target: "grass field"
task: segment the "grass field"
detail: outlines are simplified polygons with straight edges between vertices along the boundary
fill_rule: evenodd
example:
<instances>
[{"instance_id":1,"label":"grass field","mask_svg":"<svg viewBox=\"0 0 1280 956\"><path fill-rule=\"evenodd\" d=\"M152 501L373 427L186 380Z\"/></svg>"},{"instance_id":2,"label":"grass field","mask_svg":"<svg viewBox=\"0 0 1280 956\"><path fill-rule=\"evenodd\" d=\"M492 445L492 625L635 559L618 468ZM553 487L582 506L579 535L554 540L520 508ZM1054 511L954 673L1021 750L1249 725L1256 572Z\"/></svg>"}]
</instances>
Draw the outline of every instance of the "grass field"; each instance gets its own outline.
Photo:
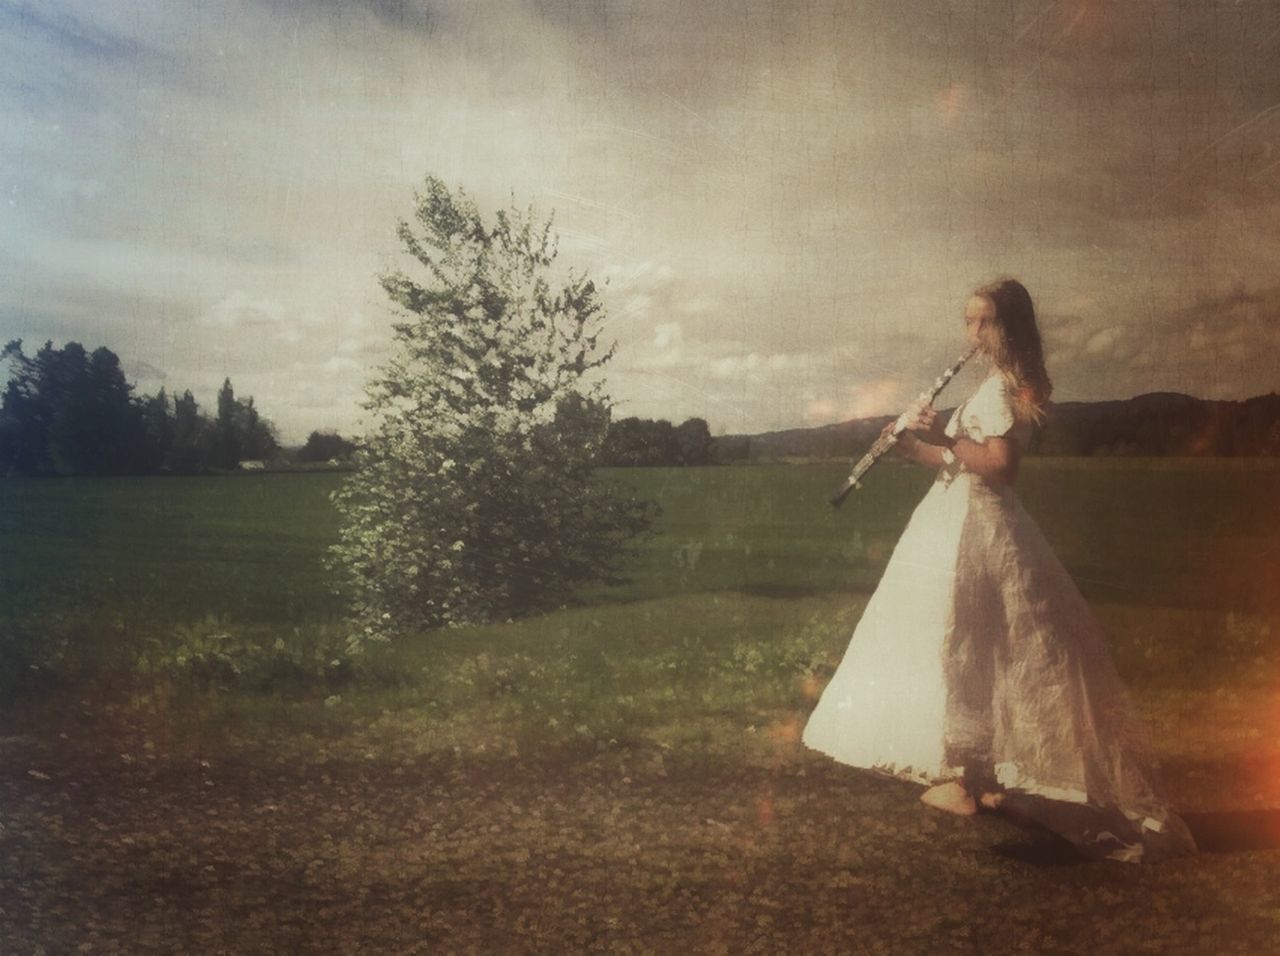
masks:
<instances>
[{"instance_id":1,"label":"grass field","mask_svg":"<svg viewBox=\"0 0 1280 956\"><path fill-rule=\"evenodd\" d=\"M843 469L825 465L613 472L664 508L657 534L642 547L628 584L595 590L578 606L508 625L439 632L365 655L355 682L279 681L272 692L176 668L185 647L285 648L296 657L343 634L321 557L337 526L327 500L338 475L6 483L0 506L0 622L8 639L49 655L47 682L26 685L0 743L0 951L337 951L926 952L1264 952L1280 928L1280 854L1272 833L1280 800L1280 559L1274 463L1029 461L1018 490L1107 626L1117 662L1155 736L1175 801L1198 825L1209 853L1160 866L1076 865L1050 842L999 819L941 820L917 804L915 788L862 774L805 752L797 736L928 478L888 467L838 513L824 502Z\"/></svg>"}]
</instances>

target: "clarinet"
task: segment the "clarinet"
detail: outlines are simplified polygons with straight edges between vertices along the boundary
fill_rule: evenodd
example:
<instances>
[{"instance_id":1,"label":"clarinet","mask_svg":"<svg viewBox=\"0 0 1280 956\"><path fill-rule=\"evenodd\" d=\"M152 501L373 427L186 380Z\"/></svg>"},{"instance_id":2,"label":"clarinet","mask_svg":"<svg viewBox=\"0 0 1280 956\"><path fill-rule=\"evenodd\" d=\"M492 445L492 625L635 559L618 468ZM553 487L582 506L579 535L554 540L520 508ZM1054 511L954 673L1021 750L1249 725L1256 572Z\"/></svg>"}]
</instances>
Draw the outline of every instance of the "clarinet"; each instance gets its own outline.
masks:
<instances>
[{"instance_id":1,"label":"clarinet","mask_svg":"<svg viewBox=\"0 0 1280 956\"><path fill-rule=\"evenodd\" d=\"M905 429L906 411L894 423L892 430L881 435L857 463L846 480L829 499L832 506L838 508L852 491L861 487L861 479L882 456L897 444L902 433ZM921 394L918 403L930 404L971 357L979 350L975 347L963 355L936 380L931 387Z\"/></svg>"}]
</instances>

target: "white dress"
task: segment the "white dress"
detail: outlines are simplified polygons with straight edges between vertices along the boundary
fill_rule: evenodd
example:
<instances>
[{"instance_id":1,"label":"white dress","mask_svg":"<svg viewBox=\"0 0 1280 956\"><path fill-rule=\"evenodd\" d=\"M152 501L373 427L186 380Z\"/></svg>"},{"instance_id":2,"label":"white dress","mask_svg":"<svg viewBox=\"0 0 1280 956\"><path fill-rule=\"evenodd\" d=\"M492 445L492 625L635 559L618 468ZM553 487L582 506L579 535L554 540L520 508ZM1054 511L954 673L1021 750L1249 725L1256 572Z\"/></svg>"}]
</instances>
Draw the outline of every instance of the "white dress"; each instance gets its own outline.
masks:
<instances>
[{"instance_id":1,"label":"white dress","mask_svg":"<svg viewBox=\"0 0 1280 956\"><path fill-rule=\"evenodd\" d=\"M1135 721L1099 625L1076 586L1010 488L992 485L955 464L944 468L912 516L855 631L845 655L806 725L803 743L843 763L929 784L963 776L975 791L1004 790L1006 806L1036 820L1092 856L1133 861L1191 852L1196 847L1183 822L1168 808L1156 789L1153 760ZM1009 392L1001 375L988 377L951 417L945 433L978 441L1002 435L1025 444L1028 428L1015 423Z\"/></svg>"}]
</instances>

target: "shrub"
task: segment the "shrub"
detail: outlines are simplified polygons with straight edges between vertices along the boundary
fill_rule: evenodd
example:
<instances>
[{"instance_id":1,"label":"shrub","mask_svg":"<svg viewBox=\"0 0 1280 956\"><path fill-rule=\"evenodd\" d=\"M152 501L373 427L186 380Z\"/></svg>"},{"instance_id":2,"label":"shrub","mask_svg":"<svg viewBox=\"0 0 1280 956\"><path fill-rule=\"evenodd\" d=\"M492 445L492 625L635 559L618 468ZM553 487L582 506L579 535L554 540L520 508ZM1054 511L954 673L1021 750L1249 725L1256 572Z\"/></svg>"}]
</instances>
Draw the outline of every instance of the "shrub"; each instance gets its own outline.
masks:
<instances>
[{"instance_id":1,"label":"shrub","mask_svg":"<svg viewBox=\"0 0 1280 956\"><path fill-rule=\"evenodd\" d=\"M365 407L376 424L356 453L356 472L335 497L343 522L332 566L347 578L356 625L354 644L446 624L477 623L559 605L582 583L615 578L628 542L648 523L648 505L621 497L594 477L593 464L611 417L599 372L613 352L598 345L602 311L593 282L571 273L551 285L556 249L550 222L538 222L531 212L502 211L488 224L461 189L456 195L431 178L416 199L414 223L400 222L399 236L416 265L416 278L398 271L382 277L382 285L400 310L393 356L368 385Z\"/></svg>"}]
</instances>

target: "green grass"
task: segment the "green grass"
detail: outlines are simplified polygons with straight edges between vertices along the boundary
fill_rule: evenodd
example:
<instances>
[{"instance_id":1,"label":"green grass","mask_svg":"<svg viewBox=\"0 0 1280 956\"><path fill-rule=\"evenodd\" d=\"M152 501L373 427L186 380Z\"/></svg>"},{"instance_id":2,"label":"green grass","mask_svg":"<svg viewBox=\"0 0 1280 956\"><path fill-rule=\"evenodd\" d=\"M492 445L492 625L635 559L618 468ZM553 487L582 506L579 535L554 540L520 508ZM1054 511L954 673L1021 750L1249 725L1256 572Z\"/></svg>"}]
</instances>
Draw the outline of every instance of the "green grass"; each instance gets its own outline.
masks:
<instances>
[{"instance_id":1,"label":"green grass","mask_svg":"<svg viewBox=\"0 0 1280 956\"><path fill-rule=\"evenodd\" d=\"M59 667L70 673L173 657L191 648L270 649L282 644L290 661L306 658L313 646L322 670L345 637L340 598L323 566L326 546L336 537L337 517L328 499L342 476L294 474L218 478L8 481L0 504L0 623L14 639L59 648ZM605 475L662 505L656 534L643 544L624 585L594 588L581 597L585 608L504 627L440 632L399 647L369 672L384 684L413 683L423 671L416 661L394 662L395 654L472 654L485 647L527 646L530 653L554 653L548 632L621 654L655 655L659 649L718 635L717 655L755 642L772 647L792 619L845 620L874 586L912 509L928 486L925 472L892 465L883 467L836 512L825 501L844 469L836 464L615 471ZM1280 606L1280 506L1273 492L1280 468L1268 461L1234 466L1192 460L1143 468L1124 460L1081 461L1027 461L1017 491L1087 595L1118 627L1112 629L1115 652L1129 678L1158 684L1245 671L1269 652L1271 628ZM790 600L774 613L751 613L733 630L716 625L756 599ZM674 599L698 630L673 619L655 630L651 619ZM1147 609L1130 615L1109 608Z\"/></svg>"},{"instance_id":2,"label":"green grass","mask_svg":"<svg viewBox=\"0 0 1280 956\"><path fill-rule=\"evenodd\" d=\"M327 497L339 475L273 475L218 479L8 482L0 506L0 621L9 636L59 637L64 685L25 695L0 736L1 935L18 951L72 951L85 942L135 951L453 951L962 952L1263 952L1280 922L1274 851L1207 854L1150 868L1022 863L995 850L1027 850L1029 837L1001 819L952 820L923 810L910 786L845 768L803 750L798 731L840 655L928 476L886 466L838 513L825 503L843 468L808 465L611 472L663 506L658 533L643 545L627 584L594 589L577 605L515 622L427 633L362 655L353 680L328 678L329 648L344 632L321 558L337 527ZM1175 803L1182 810L1251 810L1280 806L1277 507L1274 464L1068 462L1028 461L1018 491L1090 598L1159 748ZM258 662L258 681L196 681L175 659L224 648ZM117 669L152 662L151 671L121 676ZM310 676L288 670L311 655Z\"/></svg>"},{"instance_id":3,"label":"green grass","mask_svg":"<svg viewBox=\"0 0 1280 956\"><path fill-rule=\"evenodd\" d=\"M1280 460L1226 468L1216 461L1182 460L1147 469L1125 460L1032 459L1024 463L1016 491L1089 597L1114 603L1249 610L1280 609L1280 501L1274 490L1280 477ZM843 477L844 467L823 464L626 472L619 476L664 507L659 536L646 550L632 585L600 597L632 597L727 589L786 594L871 590L910 514L931 480L923 470L890 465L874 472L837 512L825 500Z\"/></svg>"},{"instance_id":4,"label":"green grass","mask_svg":"<svg viewBox=\"0 0 1280 956\"><path fill-rule=\"evenodd\" d=\"M327 499L339 479L331 475L285 475L224 478L173 478L8 480L0 504L0 598L7 618L83 612L117 614L135 620L194 621L211 614L246 622L282 623L331 617L339 606L323 573L323 552L336 535L337 519Z\"/></svg>"},{"instance_id":5,"label":"green grass","mask_svg":"<svg viewBox=\"0 0 1280 956\"><path fill-rule=\"evenodd\" d=\"M821 465L615 471L606 475L662 505L656 534L643 544L624 585L594 588L575 607L499 626L437 631L391 647L373 647L353 662L339 660L346 631L322 558L338 527L328 496L342 476L320 474L177 479L13 481L0 501L0 624L43 673L72 686L104 679L145 699L182 700L181 686L239 688L212 707L217 719L252 721L255 712L341 731L348 719L391 711L440 729L453 743L482 740L495 727L522 747L590 748L612 740L712 733L718 720L751 721L781 710L804 710L833 668L911 510L927 488L927 474L898 466L883 467L837 512L825 502L844 469ZM1020 476L1019 493L1107 625L1118 668L1143 699L1177 707L1185 695L1264 686L1277 674L1280 579L1273 462L1226 468L1217 462L1137 467L1131 462L1032 460ZM341 696L321 710L307 702Z\"/></svg>"},{"instance_id":6,"label":"green grass","mask_svg":"<svg viewBox=\"0 0 1280 956\"><path fill-rule=\"evenodd\" d=\"M133 611L140 617L193 620L212 614L244 622L293 623L331 619L340 605L322 569L323 549L336 538L337 517L327 499L343 476L293 474L214 478L9 480L0 501L0 593L6 618L76 609ZM1274 494L1280 463L1260 462L1250 468L1187 460L1146 469L1126 460L1032 460L1024 465L1017 492L1089 595L1123 603L1244 609L1280 607L1280 582L1279 504ZM730 590L792 595L867 590L873 587L896 539L930 479L920 470L885 465L837 512L825 500L842 476L842 466L825 465L633 470L605 473L662 505L659 534L646 545L627 586L592 591L590 602Z\"/></svg>"}]
</instances>

